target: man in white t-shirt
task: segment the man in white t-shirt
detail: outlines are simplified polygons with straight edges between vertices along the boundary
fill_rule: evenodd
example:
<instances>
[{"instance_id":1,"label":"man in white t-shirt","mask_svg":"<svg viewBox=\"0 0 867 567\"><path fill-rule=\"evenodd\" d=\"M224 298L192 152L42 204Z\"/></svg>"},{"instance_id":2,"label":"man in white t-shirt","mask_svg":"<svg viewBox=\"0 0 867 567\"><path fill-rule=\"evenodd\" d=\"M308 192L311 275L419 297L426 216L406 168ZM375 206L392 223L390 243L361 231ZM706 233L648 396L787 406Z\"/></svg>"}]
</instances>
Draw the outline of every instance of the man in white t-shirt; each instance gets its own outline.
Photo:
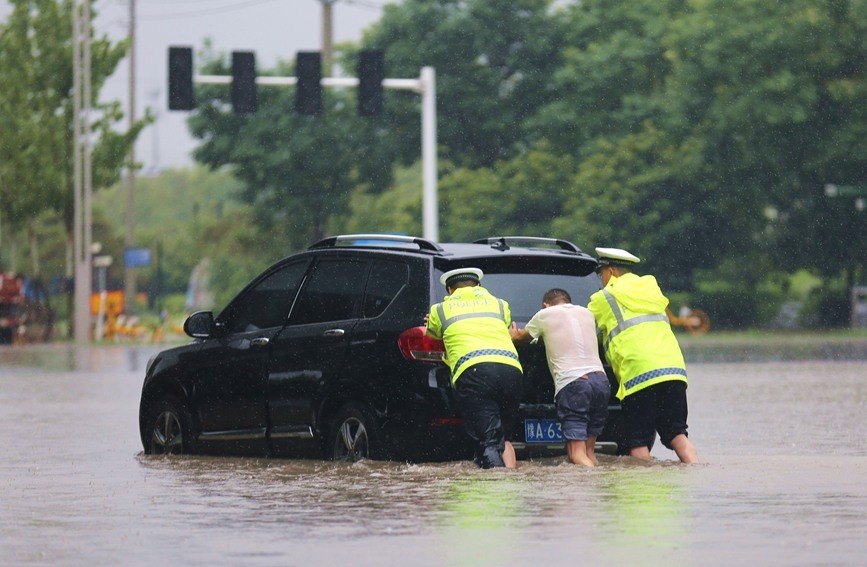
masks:
<instances>
[{"instance_id":1,"label":"man in white t-shirt","mask_svg":"<svg viewBox=\"0 0 867 567\"><path fill-rule=\"evenodd\" d=\"M555 288L546 292L543 297L543 308L534 315L524 329L518 329L514 321L510 327L510 335L516 344L543 339L549 368L555 384L555 403L569 459L573 463L591 467L598 464L595 452L595 441L604 428L608 413L608 403L610 395L610 385L600 360L594 316L585 307L572 304L570 295L564 290Z\"/></svg>"}]
</instances>

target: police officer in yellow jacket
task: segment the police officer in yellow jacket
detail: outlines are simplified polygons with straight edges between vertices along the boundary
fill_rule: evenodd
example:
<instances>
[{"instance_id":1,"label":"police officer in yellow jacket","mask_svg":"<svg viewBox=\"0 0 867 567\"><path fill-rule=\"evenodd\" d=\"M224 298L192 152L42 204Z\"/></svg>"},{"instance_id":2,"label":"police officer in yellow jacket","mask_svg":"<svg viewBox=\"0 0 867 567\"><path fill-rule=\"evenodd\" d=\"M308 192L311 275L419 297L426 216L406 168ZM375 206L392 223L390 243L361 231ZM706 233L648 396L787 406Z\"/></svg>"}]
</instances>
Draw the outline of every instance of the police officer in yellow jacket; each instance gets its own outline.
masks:
<instances>
[{"instance_id":1,"label":"police officer in yellow jacket","mask_svg":"<svg viewBox=\"0 0 867 567\"><path fill-rule=\"evenodd\" d=\"M461 268L445 272L439 279L449 292L443 301L432 306L427 317L427 334L444 342L446 353L444 361L450 366L455 398L469 434L476 442L476 461L482 468L501 467L515 468L516 464L515 451L508 439L514 427L522 394L523 370L508 330L511 320L510 308L507 302L494 296L479 284L484 272L477 268Z\"/></svg>"},{"instance_id":2,"label":"police officer in yellow jacket","mask_svg":"<svg viewBox=\"0 0 867 567\"><path fill-rule=\"evenodd\" d=\"M668 300L662 293L655 278L650 275L638 276L631 270L641 259L624 250L613 248L596 248L599 264L597 271L602 279L603 289L591 295L588 309L593 313L606 357L619 381L617 396L621 401L625 430L626 447L633 457L650 461L650 448L658 431L662 444L673 451L683 463L698 463L698 454L687 434L687 375L683 356L666 314Z\"/></svg>"}]
</instances>

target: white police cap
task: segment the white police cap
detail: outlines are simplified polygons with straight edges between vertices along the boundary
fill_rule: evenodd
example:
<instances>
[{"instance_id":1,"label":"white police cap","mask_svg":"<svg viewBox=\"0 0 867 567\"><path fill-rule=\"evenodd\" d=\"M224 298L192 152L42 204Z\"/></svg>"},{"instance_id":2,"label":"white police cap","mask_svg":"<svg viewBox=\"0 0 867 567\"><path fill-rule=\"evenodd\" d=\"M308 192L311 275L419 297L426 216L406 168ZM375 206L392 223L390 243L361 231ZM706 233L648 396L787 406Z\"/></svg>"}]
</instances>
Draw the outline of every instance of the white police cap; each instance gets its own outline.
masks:
<instances>
[{"instance_id":1,"label":"white police cap","mask_svg":"<svg viewBox=\"0 0 867 567\"><path fill-rule=\"evenodd\" d=\"M440 280L441 284L447 287L451 287L454 284L461 281L471 280L479 283L483 276L483 273L481 269L470 267L465 268L460 268L448 271L441 275Z\"/></svg>"},{"instance_id":2,"label":"white police cap","mask_svg":"<svg viewBox=\"0 0 867 567\"><path fill-rule=\"evenodd\" d=\"M634 255L625 250L616 248L609 248L597 247L595 250L597 254L600 265L623 265L627 266L639 263L640 259Z\"/></svg>"}]
</instances>

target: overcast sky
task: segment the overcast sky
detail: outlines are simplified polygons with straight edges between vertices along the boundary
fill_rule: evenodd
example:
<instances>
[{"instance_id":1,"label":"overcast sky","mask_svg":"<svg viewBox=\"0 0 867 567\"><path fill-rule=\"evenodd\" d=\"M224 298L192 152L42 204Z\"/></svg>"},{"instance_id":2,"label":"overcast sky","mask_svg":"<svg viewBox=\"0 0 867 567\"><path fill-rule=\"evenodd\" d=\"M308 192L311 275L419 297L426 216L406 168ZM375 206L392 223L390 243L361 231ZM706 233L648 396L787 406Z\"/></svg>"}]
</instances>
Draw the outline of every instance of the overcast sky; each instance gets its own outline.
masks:
<instances>
[{"instance_id":1,"label":"overcast sky","mask_svg":"<svg viewBox=\"0 0 867 567\"><path fill-rule=\"evenodd\" d=\"M297 51L320 51L322 38L322 0L135 0L137 19L136 104L138 117L142 115L147 105L158 115L157 122L142 133L137 144L137 159L144 164L144 173L160 168L192 164L190 153L197 142L188 134L185 122L186 112L167 111L167 55L169 46L191 46L196 52L209 37L218 52L253 51L259 68L272 67L278 59L293 59ZM333 7L333 42L360 39L362 30L380 18L383 5L400 0L337 0ZM98 15L94 22L98 34L106 34L115 39L123 39L129 32L129 0L97 0L95 5ZM101 100L121 100L126 112L129 98L129 61L124 60L101 93ZM6 0L0 0L0 21L5 21L12 8Z\"/></svg>"}]
</instances>

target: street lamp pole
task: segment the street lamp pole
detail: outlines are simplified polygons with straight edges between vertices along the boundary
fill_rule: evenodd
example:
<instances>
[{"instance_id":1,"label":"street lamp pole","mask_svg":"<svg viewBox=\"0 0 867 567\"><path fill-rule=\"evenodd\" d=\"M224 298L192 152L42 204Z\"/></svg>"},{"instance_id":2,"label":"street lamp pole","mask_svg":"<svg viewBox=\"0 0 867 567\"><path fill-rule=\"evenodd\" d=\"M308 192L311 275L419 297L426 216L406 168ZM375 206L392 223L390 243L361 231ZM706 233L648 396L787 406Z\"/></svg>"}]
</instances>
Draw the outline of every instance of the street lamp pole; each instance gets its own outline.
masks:
<instances>
[{"instance_id":1,"label":"street lamp pole","mask_svg":"<svg viewBox=\"0 0 867 567\"><path fill-rule=\"evenodd\" d=\"M135 202L136 196L135 143L133 142L130 147L128 159L127 174L126 231L125 238L125 244L127 248L135 247ZM135 125L136 110L135 106L136 68L136 17L135 0L129 0L129 127L131 132ZM137 291L135 268L124 266L124 287L125 309L131 309L134 305L134 299Z\"/></svg>"},{"instance_id":2,"label":"street lamp pole","mask_svg":"<svg viewBox=\"0 0 867 567\"><path fill-rule=\"evenodd\" d=\"M332 75L333 52L333 4L338 0L320 0L323 8L322 17L322 57L324 69L324 76L328 77Z\"/></svg>"},{"instance_id":3,"label":"street lamp pole","mask_svg":"<svg viewBox=\"0 0 867 567\"><path fill-rule=\"evenodd\" d=\"M74 163L74 211L73 234L74 294L74 338L76 343L83 344L89 342L90 320L90 300L92 284L91 245L91 196L92 186L90 144L90 112L91 100L90 5L88 0L73 2L73 75L74 91L73 95Z\"/></svg>"}]
</instances>

